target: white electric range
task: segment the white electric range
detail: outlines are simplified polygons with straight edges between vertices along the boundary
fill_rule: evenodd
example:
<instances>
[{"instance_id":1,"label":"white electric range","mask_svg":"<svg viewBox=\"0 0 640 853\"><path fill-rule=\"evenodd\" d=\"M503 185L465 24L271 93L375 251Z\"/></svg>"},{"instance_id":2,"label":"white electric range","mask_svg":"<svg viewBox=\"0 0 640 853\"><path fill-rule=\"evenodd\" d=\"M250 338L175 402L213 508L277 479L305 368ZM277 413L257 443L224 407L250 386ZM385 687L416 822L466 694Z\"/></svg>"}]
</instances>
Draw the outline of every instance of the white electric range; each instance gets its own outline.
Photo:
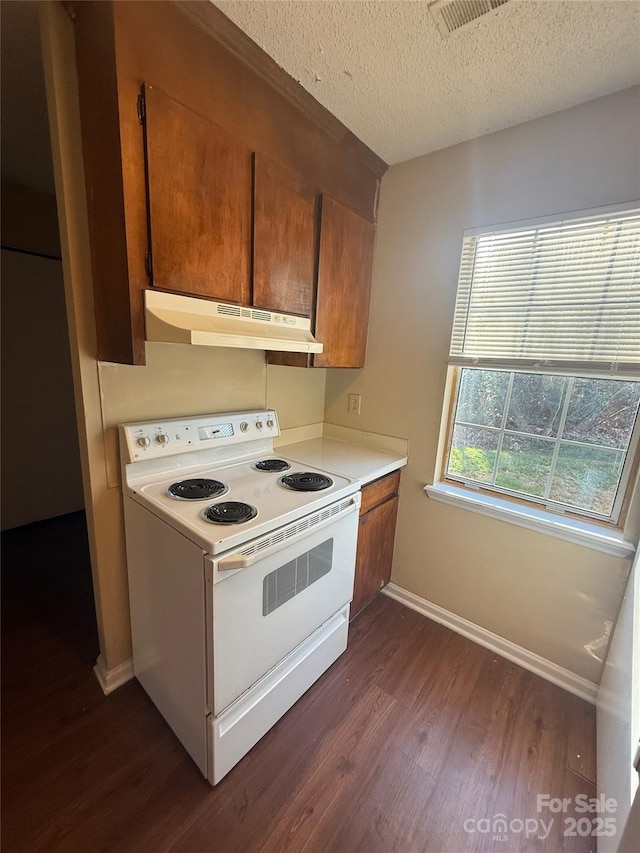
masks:
<instances>
[{"instance_id":1,"label":"white electric range","mask_svg":"<svg viewBox=\"0 0 640 853\"><path fill-rule=\"evenodd\" d=\"M347 647L349 604L352 599L360 492L357 480L303 465L275 453L272 440L280 434L274 410L221 414L121 425L120 434L134 666L138 679L210 783L215 785L248 751Z\"/></svg>"}]
</instances>

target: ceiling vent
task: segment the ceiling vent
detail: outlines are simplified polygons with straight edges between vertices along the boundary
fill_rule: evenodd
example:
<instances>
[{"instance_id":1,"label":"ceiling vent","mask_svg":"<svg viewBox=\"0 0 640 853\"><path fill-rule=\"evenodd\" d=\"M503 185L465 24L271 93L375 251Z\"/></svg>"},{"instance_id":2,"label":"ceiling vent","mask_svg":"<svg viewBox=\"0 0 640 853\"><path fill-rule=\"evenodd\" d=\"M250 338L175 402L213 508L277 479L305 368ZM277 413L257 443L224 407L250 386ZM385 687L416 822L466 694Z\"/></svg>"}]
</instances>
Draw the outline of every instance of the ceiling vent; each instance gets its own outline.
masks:
<instances>
[{"instance_id":1,"label":"ceiling vent","mask_svg":"<svg viewBox=\"0 0 640 853\"><path fill-rule=\"evenodd\" d=\"M507 2L509 0L437 0L428 7L442 36L446 37L454 31L476 20Z\"/></svg>"}]
</instances>

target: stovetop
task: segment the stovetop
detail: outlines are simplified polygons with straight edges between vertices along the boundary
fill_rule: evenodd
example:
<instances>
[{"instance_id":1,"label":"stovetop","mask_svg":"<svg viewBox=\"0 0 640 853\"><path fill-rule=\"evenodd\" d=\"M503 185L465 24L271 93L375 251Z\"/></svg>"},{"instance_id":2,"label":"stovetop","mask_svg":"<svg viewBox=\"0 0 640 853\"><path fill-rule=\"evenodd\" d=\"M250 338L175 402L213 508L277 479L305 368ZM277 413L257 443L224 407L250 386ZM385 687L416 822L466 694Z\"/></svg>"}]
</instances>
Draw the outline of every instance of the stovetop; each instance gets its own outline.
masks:
<instances>
[{"instance_id":1,"label":"stovetop","mask_svg":"<svg viewBox=\"0 0 640 853\"><path fill-rule=\"evenodd\" d=\"M133 424L121 427L121 446L123 454L123 482L126 493L210 554L219 554L312 513L358 491L360 483L348 477L302 464L279 454L273 447L273 441L256 428L246 437L240 434L240 424L272 423L272 432L279 433L275 412L252 412L204 416L152 424ZM169 488L183 481L201 481L216 480L222 487L215 496L194 500L184 499L184 493L200 493L203 489L200 484L177 489L178 497L169 493ZM139 443L140 436L168 436L168 442L154 442L145 458L146 447ZM205 512L213 506L219 507L209 516L232 517L233 524L212 523ZM287 465L262 465L282 470L260 470L255 464L278 459ZM302 473L302 491L294 491L282 480L297 480ZM236 506L242 503L255 510L255 514L243 511ZM313 491L319 485L324 486L328 479L330 486ZM188 447L185 436L190 436Z\"/></svg>"},{"instance_id":2,"label":"stovetop","mask_svg":"<svg viewBox=\"0 0 640 853\"><path fill-rule=\"evenodd\" d=\"M178 470L169 476L154 476L150 482L132 483L128 489L130 496L212 554L220 553L302 517L358 491L358 482L344 476L310 467L290 459L284 459L290 467L285 471L263 471L255 469L255 462L270 458L261 454L227 465L215 465L194 471L190 469L183 479L212 479L221 483L228 489L218 497L195 500L176 499L168 491L171 485L180 481ZM232 502L248 504L257 511L255 517L229 525L213 523L204 516L209 507ZM283 476L299 473L331 479L331 486L317 491L294 491L281 482Z\"/></svg>"}]
</instances>

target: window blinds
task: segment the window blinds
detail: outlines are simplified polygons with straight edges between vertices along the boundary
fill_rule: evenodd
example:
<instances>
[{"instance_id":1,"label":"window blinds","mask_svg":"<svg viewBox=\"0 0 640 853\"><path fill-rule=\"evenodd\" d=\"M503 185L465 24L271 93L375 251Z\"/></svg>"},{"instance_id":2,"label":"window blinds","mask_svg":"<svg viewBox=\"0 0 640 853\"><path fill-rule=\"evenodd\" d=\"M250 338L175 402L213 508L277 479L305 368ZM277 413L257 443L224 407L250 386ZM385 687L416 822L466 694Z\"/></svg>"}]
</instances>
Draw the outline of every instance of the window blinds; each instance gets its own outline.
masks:
<instances>
[{"instance_id":1,"label":"window blinds","mask_svg":"<svg viewBox=\"0 0 640 853\"><path fill-rule=\"evenodd\" d=\"M474 234L464 237L449 361L454 364L496 364L550 368L585 367L593 372L618 370L640 373L640 210L636 208L610 213Z\"/></svg>"}]
</instances>

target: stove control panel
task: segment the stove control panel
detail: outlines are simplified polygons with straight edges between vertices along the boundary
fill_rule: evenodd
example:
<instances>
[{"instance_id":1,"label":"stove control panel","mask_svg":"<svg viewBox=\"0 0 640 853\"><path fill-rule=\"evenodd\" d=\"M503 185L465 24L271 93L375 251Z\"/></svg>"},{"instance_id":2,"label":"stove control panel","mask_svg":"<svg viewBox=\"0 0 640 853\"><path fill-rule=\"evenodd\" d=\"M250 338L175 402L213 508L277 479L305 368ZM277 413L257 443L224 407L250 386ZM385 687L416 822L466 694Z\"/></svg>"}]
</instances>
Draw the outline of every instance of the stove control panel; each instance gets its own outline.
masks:
<instances>
[{"instance_id":1,"label":"stove control panel","mask_svg":"<svg viewBox=\"0 0 640 853\"><path fill-rule=\"evenodd\" d=\"M216 414L185 418L168 419L156 422L143 422L121 425L120 430L123 461L127 463L198 450L249 442L253 440L277 437L280 433L276 412L272 410Z\"/></svg>"}]
</instances>

